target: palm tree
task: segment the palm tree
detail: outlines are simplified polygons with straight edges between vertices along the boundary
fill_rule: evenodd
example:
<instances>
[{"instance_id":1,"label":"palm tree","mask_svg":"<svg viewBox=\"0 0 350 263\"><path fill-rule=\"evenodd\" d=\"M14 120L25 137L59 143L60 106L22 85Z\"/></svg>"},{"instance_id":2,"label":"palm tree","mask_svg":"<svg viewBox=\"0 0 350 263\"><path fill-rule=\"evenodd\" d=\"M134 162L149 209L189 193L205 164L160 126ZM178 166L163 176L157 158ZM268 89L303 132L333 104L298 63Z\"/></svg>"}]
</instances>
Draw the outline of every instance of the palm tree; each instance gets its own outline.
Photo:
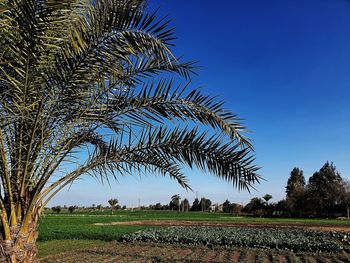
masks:
<instances>
[{"instance_id":1,"label":"palm tree","mask_svg":"<svg viewBox=\"0 0 350 263\"><path fill-rule=\"evenodd\" d=\"M117 200L119 199L113 198L112 198L108 200L108 204L109 203L111 207L111 212L113 216L113 211L117 205L119 201Z\"/></svg>"},{"instance_id":2,"label":"palm tree","mask_svg":"<svg viewBox=\"0 0 350 263\"><path fill-rule=\"evenodd\" d=\"M183 201L183 204L182 211L187 212L189 211L190 205L190 204L187 198L186 197Z\"/></svg>"},{"instance_id":3,"label":"palm tree","mask_svg":"<svg viewBox=\"0 0 350 263\"><path fill-rule=\"evenodd\" d=\"M181 171L182 164L198 167L224 179L240 189L248 189L259 180L257 169L253 164L252 145L244 135L246 129L238 118L213 97L204 95L197 89L193 90L167 79L170 73L177 73L188 82L194 70L193 63L183 62L175 57L172 51L173 30L169 28L167 20L157 20L157 15L148 12L144 0L60 0L0 0L0 156L0 227L2 231L0 239L0 262L36 262L37 222L42 210L57 193L83 175L91 175L103 180L138 172L155 173L173 178L184 188L190 189L186 178ZM184 122L195 128L187 128L180 124Z\"/></svg>"},{"instance_id":4,"label":"palm tree","mask_svg":"<svg viewBox=\"0 0 350 263\"><path fill-rule=\"evenodd\" d=\"M269 194L265 194L263 197L264 201L265 200L267 206L269 201L270 200L272 199L272 195Z\"/></svg>"},{"instance_id":5,"label":"palm tree","mask_svg":"<svg viewBox=\"0 0 350 263\"><path fill-rule=\"evenodd\" d=\"M171 197L171 201L173 204L174 205L175 205L178 211L179 214L180 210L180 202L181 198L179 194L176 194Z\"/></svg>"}]
</instances>

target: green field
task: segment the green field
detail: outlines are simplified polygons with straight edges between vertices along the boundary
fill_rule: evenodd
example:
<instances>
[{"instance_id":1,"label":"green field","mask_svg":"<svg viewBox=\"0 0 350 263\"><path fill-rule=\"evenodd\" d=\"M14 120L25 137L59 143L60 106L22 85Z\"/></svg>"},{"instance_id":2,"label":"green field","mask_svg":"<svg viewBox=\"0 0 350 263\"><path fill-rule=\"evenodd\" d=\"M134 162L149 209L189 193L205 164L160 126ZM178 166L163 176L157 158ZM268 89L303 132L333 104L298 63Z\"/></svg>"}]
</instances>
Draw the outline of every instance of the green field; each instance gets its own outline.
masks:
<instances>
[{"instance_id":1,"label":"green field","mask_svg":"<svg viewBox=\"0 0 350 263\"><path fill-rule=\"evenodd\" d=\"M267 224L278 225L295 224L315 226L324 226L328 225L341 226L350 226L350 221L346 220L312 219L265 218L245 217L235 217L229 214L217 213L205 213L197 212L179 213L171 211L118 211L115 215L111 215L110 211L106 212L97 212L84 213L80 211L73 214L63 212L59 214L47 213L42 217L39 227L39 241L70 239L79 239L108 241L117 240L124 234L147 228L146 226L110 225L99 226L93 224L100 223L104 223L138 221L168 220L185 221L197 221L236 224Z\"/></svg>"},{"instance_id":2,"label":"green field","mask_svg":"<svg viewBox=\"0 0 350 263\"><path fill-rule=\"evenodd\" d=\"M291 225L298 226L330 226L350 228L350 222L346 220L312 219L291 219L240 217L235 217L229 214L217 213L207 213L195 212L179 213L171 211L118 211L113 215L108 211L77 211L71 214L63 210L59 215L51 212L46 212L40 221L39 230L39 256L43 257L73 250L91 248L96 246L105 247L111 241L119 241L123 235L133 233L140 230L144 230L154 228L159 228L159 226L147 226L147 222L164 222L168 221L185 222L193 222L193 224L206 222L230 225L257 225L286 226ZM107 225L113 222L129 222L131 221L142 221L144 225ZM105 225L94 225L97 223L107 224Z\"/></svg>"},{"instance_id":3,"label":"green field","mask_svg":"<svg viewBox=\"0 0 350 263\"><path fill-rule=\"evenodd\" d=\"M345 225L350 226L350 220L324 219L308 219L286 218L271 218L249 217L238 217L223 213L189 212L179 213L175 211L150 211L146 210L142 211L137 210L133 211L120 210L120 211L115 212L112 216L111 211L105 210L107 211L76 211L72 214L68 213L68 211L63 210L59 215L50 211L45 213L41 221L41 225L45 225L52 220L58 223L62 218L65 223L76 221L73 224L87 222L87 224L100 222L103 223L108 222L125 221L148 220L174 220L197 221L228 222L228 223L247 224L261 223L266 224L286 224L290 223L310 225Z\"/></svg>"}]
</instances>

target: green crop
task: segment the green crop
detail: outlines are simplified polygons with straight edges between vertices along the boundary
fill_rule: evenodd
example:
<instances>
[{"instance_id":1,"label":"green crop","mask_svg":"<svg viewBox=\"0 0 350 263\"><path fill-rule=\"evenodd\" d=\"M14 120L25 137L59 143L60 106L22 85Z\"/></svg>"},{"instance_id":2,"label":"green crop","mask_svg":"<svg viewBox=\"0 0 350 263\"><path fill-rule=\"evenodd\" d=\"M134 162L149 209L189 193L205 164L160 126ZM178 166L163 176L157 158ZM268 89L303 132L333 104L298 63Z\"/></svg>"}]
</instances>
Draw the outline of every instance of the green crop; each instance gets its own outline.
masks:
<instances>
[{"instance_id":1,"label":"green crop","mask_svg":"<svg viewBox=\"0 0 350 263\"><path fill-rule=\"evenodd\" d=\"M268 248L297 251L310 251L314 252L323 251L327 251L338 252L343 250L343 246L341 240L341 235L329 233L296 229L266 228L236 227L170 227L141 231L123 236L122 240L126 242L146 242L161 243L180 244L213 246L234 247L238 246L243 247Z\"/></svg>"}]
</instances>

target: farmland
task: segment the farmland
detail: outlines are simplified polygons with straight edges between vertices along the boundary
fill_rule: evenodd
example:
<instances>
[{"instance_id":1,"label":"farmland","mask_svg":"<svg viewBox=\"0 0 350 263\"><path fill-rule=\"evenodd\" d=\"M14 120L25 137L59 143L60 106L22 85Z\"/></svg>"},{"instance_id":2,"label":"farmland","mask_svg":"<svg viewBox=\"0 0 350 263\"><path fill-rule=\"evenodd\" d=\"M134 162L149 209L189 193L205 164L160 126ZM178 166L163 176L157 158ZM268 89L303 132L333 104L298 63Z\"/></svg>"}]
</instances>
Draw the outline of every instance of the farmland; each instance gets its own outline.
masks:
<instances>
[{"instance_id":1,"label":"farmland","mask_svg":"<svg viewBox=\"0 0 350 263\"><path fill-rule=\"evenodd\" d=\"M343 239L345 232L350 232L350 225L348 221L344 220L310 219L282 219L238 217L220 213L179 213L168 211L119 211L113 216L107 211L78 212L71 214L64 211L60 214L46 213L41 220L39 230L39 254L43 262L72 262L94 262L109 259L110 262L169 262L171 257L177 262L349 262L348 255L348 241ZM337 234L332 230L337 230Z\"/></svg>"},{"instance_id":2,"label":"farmland","mask_svg":"<svg viewBox=\"0 0 350 263\"><path fill-rule=\"evenodd\" d=\"M247 227L201 227L171 227L156 229L145 231L139 231L133 234L125 235L121 238L123 242L143 242L156 243L179 244L184 244L194 246L202 245L209 247L219 246L228 247L245 247L268 248L297 251L305 251L316 252L320 251L339 252L343 251L343 245L341 241L344 235L324 232L309 231L298 229L261 228Z\"/></svg>"},{"instance_id":3,"label":"farmland","mask_svg":"<svg viewBox=\"0 0 350 263\"><path fill-rule=\"evenodd\" d=\"M307 262L316 263L320 262L331 263L349 262L346 254L324 253L295 253L291 251L284 251L238 248L230 249L180 246L178 245L148 244L139 243L131 245L120 243L116 243L112 242L104 245L98 245L87 248L83 248L58 255L45 258L42 263L55 263L98 262L145 262L149 263L154 262L180 262L197 263L202 262L209 263L224 263L228 262L249 263L254 262L261 263L270 262L275 263L279 262L283 263L292 262Z\"/></svg>"}]
</instances>

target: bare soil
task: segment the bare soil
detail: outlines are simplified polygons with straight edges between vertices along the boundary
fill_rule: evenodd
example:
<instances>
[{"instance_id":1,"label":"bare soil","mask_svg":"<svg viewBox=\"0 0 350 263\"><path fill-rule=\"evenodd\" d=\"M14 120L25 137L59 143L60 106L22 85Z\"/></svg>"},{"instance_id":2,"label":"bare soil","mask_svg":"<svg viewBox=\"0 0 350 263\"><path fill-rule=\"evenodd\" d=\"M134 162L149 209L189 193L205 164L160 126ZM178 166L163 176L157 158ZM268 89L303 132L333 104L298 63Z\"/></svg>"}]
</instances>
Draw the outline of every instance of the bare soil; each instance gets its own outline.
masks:
<instances>
[{"instance_id":1,"label":"bare soil","mask_svg":"<svg viewBox=\"0 0 350 263\"><path fill-rule=\"evenodd\" d=\"M231 249L199 247L194 247L174 245L135 243L131 244L115 242L112 242L106 245L80 249L70 252L64 253L54 256L47 257L41 260L42 263L66 263L107 262L154 263L161 262L208 263L220 263L239 262L243 263L264 262L268 263L273 262L279 262L283 263L294 262L350 262L349 256L345 253L331 254L333 253L294 253L290 251L282 251L258 249L238 248ZM259 253L261 255L259 259L255 256Z\"/></svg>"}]
</instances>

